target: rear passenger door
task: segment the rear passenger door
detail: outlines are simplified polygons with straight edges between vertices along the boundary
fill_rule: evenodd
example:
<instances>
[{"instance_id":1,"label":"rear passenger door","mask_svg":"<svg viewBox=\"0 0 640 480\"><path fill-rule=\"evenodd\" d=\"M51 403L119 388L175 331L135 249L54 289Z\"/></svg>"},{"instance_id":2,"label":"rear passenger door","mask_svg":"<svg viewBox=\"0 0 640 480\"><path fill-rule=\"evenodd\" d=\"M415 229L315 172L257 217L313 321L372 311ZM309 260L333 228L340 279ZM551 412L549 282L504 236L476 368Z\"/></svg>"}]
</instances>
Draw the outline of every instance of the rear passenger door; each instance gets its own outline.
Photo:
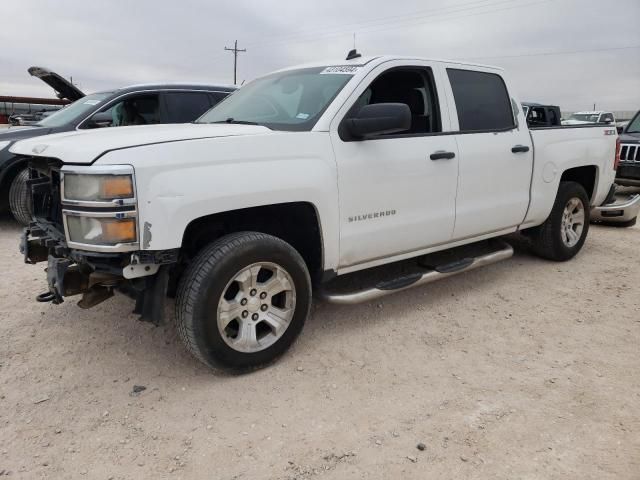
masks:
<instances>
[{"instance_id":1,"label":"rear passenger door","mask_svg":"<svg viewBox=\"0 0 640 480\"><path fill-rule=\"evenodd\" d=\"M212 107L212 101L209 93L205 91L174 91L172 92L164 92L163 97L165 123L188 123L192 122L198 118Z\"/></svg>"},{"instance_id":2,"label":"rear passenger door","mask_svg":"<svg viewBox=\"0 0 640 480\"><path fill-rule=\"evenodd\" d=\"M530 187L533 164L532 141L522 114L516 114L518 104L511 98L502 76L492 69L478 70L455 65L447 65L446 72L449 82L448 95L450 105L456 105L451 110L452 122L457 128L456 138L459 155L459 168L458 191L456 203L456 218L453 239L457 240L514 228L524 221L529 203Z\"/></svg>"}]
</instances>

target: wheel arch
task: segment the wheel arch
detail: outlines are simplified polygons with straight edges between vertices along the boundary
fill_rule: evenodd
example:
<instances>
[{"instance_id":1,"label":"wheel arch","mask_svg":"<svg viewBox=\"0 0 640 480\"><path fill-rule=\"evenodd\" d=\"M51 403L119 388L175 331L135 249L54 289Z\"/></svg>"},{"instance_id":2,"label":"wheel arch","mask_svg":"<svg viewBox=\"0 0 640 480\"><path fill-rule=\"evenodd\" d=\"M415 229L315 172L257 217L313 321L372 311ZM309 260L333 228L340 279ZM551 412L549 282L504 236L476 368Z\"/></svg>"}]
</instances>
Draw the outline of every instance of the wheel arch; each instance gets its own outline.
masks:
<instances>
[{"instance_id":1,"label":"wheel arch","mask_svg":"<svg viewBox=\"0 0 640 480\"><path fill-rule=\"evenodd\" d=\"M597 165L585 165L587 166L582 166L570 168L564 171L560 179L560 182L572 181L582 185L585 190L590 201L592 202L596 195L596 191L595 190L598 184L598 175L599 173Z\"/></svg>"},{"instance_id":2,"label":"wheel arch","mask_svg":"<svg viewBox=\"0 0 640 480\"><path fill-rule=\"evenodd\" d=\"M311 202L289 202L227 211L196 218L188 224L182 236L181 249L187 258L193 258L203 247L224 235L244 231L254 231L271 235L282 239L294 247L300 254L306 263L313 281L319 281L324 270L324 244L322 227L318 210Z\"/></svg>"}]
</instances>

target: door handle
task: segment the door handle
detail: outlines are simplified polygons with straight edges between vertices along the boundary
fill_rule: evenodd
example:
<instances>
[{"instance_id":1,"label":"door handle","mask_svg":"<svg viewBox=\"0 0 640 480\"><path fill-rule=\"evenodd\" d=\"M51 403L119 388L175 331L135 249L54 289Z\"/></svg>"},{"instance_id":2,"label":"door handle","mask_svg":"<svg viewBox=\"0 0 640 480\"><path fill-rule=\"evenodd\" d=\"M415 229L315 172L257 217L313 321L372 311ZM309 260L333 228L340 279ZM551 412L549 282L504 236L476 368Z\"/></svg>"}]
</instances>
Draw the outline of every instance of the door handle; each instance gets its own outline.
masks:
<instances>
[{"instance_id":1,"label":"door handle","mask_svg":"<svg viewBox=\"0 0 640 480\"><path fill-rule=\"evenodd\" d=\"M437 151L430 155L430 159L434 161L438 160L447 159L447 160L455 158L455 152Z\"/></svg>"},{"instance_id":2,"label":"door handle","mask_svg":"<svg viewBox=\"0 0 640 480\"><path fill-rule=\"evenodd\" d=\"M513 147L512 147L511 151L514 153L524 153L529 152L530 148L529 146L523 145L517 145Z\"/></svg>"}]
</instances>

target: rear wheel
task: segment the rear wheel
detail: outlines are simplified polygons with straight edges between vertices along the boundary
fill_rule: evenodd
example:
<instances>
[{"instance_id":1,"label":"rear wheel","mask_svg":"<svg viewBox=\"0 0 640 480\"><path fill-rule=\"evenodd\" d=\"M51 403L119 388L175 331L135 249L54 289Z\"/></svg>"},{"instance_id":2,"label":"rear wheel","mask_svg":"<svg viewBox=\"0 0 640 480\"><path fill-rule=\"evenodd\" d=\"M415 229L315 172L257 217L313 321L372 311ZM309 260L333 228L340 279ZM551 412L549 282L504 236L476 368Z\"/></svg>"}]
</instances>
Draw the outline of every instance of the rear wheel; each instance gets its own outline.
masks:
<instances>
[{"instance_id":1,"label":"rear wheel","mask_svg":"<svg viewBox=\"0 0 640 480\"><path fill-rule=\"evenodd\" d=\"M588 196L583 186L575 182L561 182L553 208L547 220L540 226L532 230L529 235L532 240L535 253L544 258L556 261L565 261L574 257L581 249L586 239L589 228L590 213Z\"/></svg>"},{"instance_id":2,"label":"rear wheel","mask_svg":"<svg viewBox=\"0 0 640 480\"><path fill-rule=\"evenodd\" d=\"M305 263L296 250L284 241L269 235L251 232L227 235L206 247L195 259L181 281L176 300L176 316L179 334L190 352L208 366L244 370L268 364L286 351L298 336L308 315L311 302L311 282Z\"/></svg>"},{"instance_id":3,"label":"rear wheel","mask_svg":"<svg viewBox=\"0 0 640 480\"><path fill-rule=\"evenodd\" d=\"M32 217L32 205L27 182L29 176L29 172L26 168L19 171L11 183L9 191L9 206L12 214L17 221L23 225L28 225Z\"/></svg>"}]
</instances>

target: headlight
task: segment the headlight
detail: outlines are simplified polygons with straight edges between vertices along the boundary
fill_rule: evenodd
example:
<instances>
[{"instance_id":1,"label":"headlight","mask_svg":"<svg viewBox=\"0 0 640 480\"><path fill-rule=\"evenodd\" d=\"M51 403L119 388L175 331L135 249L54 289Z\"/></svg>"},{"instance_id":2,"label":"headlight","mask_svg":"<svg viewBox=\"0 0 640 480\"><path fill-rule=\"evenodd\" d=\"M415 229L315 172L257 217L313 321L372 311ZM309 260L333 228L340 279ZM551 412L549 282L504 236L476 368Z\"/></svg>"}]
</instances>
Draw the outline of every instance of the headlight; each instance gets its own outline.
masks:
<instances>
[{"instance_id":1,"label":"headlight","mask_svg":"<svg viewBox=\"0 0 640 480\"><path fill-rule=\"evenodd\" d=\"M128 213L120 214L110 214L114 216L102 216L103 214L92 216L83 212L64 211L67 226L68 238L68 242L76 244L106 246L114 246L122 244L131 244L137 242L136 219Z\"/></svg>"},{"instance_id":2,"label":"headlight","mask_svg":"<svg viewBox=\"0 0 640 480\"><path fill-rule=\"evenodd\" d=\"M133 167L125 165L98 165L85 167L75 166L64 167L61 171L61 189L63 221L69 247L84 250L103 252L122 252L136 250L139 246L138 219L135 186L135 177Z\"/></svg>"},{"instance_id":3,"label":"headlight","mask_svg":"<svg viewBox=\"0 0 640 480\"><path fill-rule=\"evenodd\" d=\"M135 195L132 174L86 174L66 173L64 176L64 196L63 201L82 202L111 202L115 200L128 199L133 199Z\"/></svg>"}]
</instances>

